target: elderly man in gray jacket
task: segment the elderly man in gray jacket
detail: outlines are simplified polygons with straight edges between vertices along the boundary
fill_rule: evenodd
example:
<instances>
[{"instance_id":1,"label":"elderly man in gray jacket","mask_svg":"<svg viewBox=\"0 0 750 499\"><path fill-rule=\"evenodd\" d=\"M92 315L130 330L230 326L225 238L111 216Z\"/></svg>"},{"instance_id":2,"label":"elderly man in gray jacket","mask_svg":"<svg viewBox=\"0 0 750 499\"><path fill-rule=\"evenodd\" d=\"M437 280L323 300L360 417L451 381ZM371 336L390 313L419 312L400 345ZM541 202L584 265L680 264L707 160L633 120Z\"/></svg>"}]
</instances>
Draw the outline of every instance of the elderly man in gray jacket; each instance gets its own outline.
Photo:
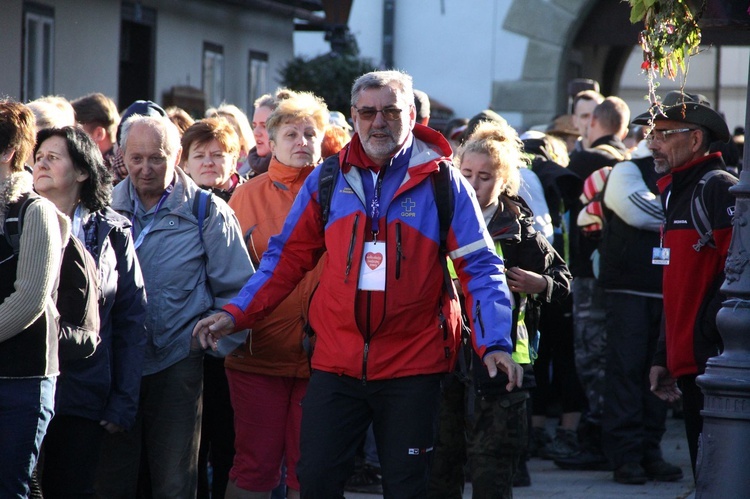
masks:
<instances>
[{"instance_id":1,"label":"elderly man in gray jacket","mask_svg":"<svg viewBox=\"0 0 750 499\"><path fill-rule=\"evenodd\" d=\"M106 445L98 486L99 496L131 498L137 495L139 469L149 471L141 476L140 490L153 497L195 497L196 491L204 350L190 334L198 320L216 312L238 293L253 271L236 217L226 203L212 196L208 201L200 233L198 219L193 208L199 189L177 165L181 155L180 138L176 127L164 117L133 116L123 124L121 144L124 161L130 175L113 190L112 207L132 221L133 235L149 298L146 325L148 336L136 427L130 432L113 436Z\"/></svg>"}]
</instances>

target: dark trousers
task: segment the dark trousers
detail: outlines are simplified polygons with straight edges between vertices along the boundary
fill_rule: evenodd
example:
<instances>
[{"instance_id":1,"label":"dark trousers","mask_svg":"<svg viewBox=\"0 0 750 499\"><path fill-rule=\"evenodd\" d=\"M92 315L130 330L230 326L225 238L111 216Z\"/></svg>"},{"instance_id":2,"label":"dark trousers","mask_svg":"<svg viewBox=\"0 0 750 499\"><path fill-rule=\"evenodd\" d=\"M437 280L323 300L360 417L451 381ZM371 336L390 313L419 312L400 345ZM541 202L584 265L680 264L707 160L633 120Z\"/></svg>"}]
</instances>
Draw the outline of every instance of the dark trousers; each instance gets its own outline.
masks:
<instances>
[{"instance_id":1,"label":"dark trousers","mask_svg":"<svg viewBox=\"0 0 750 499\"><path fill-rule=\"evenodd\" d=\"M606 390L605 374L606 370L606 344L607 340L606 315L606 308L604 292L594 277L575 277L572 284L573 295L574 341L576 369L588 402L588 411L584 416L585 423L590 427L600 428L603 415L604 397ZM593 444L598 447L600 442Z\"/></svg>"},{"instance_id":2,"label":"dark trousers","mask_svg":"<svg viewBox=\"0 0 750 499\"><path fill-rule=\"evenodd\" d=\"M43 456L41 462L42 493L46 499L63 498L91 498L95 496L94 485L100 454L101 444L106 432L98 421L75 416L56 415L50 423L43 444Z\"/></svg>"},{"instance_id":3,"label":"dark trousers","mask_svg":"<svg viewBox=\"0 0 750 499\"><path fill-rule=\"evenodd\" d=\"M206 355L204 359L203 406L198 468L198 499L224 499L228 478L235 452L234 447L234 414L231 403L227 378L224 363L224 359ZM209 462L212 470L212 481L209 488L208 471Z\"/></svg>"},{"instance_id":4,"label":"dark trousers","mask_svg":"<svg viewBox=\"0 0 750 499\"><path fill-rule=\"evenodd\" d=\"M573 302L571 296L562 302L542 303L539 326L540 335L538 356L533 366L537 386L531 391L533 415L548 416L549 406L552 402L559 402L563 413L583 412L587 405L586 397L576 370L574 346L574 329L572 312Z\"/></svg>"},{"instance_id":5,"label":"dark trousers","mask_svg":"<svg viewBox=\"0 0 750 499\"><path fill-rule=\"evenodd\" d=\"M463 495L465 480L464 468L467 461L467 438L466 395L467 390L466 384L455 375L451 374L445 378L439 416L439 430L436 439L435 450L428 488L427 499L461 499Z\"/></svg>"},{"instance_id":6,"label":"dark trousers","mask_svg":"<svg viewBox=\"0 0 750 499\"><path fill-rule=\"evenodd\" d=\"M512 482L520 461L528 446L528 429L527 402L529 395L527 391L519 391L486 398L475 397L474 402L474 414L469 431L468 450L474 499L487 499L496 498L509 499L513 497Z\"/></svg>"},{"instance_id":7,"label":"dark trousers","mask_svg":"<svg viewBox=\"0 0 750 499\"><path fill-rule=\"evenodd\" d=\"M700 413L704 405L704 396L701 388L696 385L696 375L681 376L677 381L678 385L682 393L684 421L694 478L695 478L696 466L700 436L702 432L703 423L703 419Z\"/></svg>"},{"instance_id":8,"label":"dark trousers","mask_svg":"<svg viewBox=\"0 0 750 499\"><path fill-rule=\"evenodd\" d=\"M301 429L301 456L297 468L303 498L335 499L343 498L344 483L353 472L355 453L372 421L381 465L384 498L420 498L425 496L435 438L439 406L441 375L425 375L366 382L353 378L314 370L304 399Z\"/></svg>"},{"instance_id":9,"label":"dark trousers","mask_svg":"<svg viewBox=\"0 0 750 499\"><path fill-rule=\"evenodd\" d=\"M200 430L203 369L202 364L204 353L200 351L191 351L188 357L157 373L144 376L141 383L140 403L134 428L129 431L105 436L96 483L97 495L102 498L117 499L180 497L195 497L197 488L197 467Z\"/></svg>"},{"instance_id":10,"label":"dark trousers","mask_svg":"<svg viewBox=\"0 0 750 499\"><path fill-rule=\"evenodd\" d=\"M659 334L663 307L661 299L622 293L606 293L607 325L606 395L604 401L604 416L602 424L603 447L607 456L615 467L631 462L653 461L661 458L660 442L665 431L667 405L650 391L649 373Z\"/></svg>"}]
</instances>

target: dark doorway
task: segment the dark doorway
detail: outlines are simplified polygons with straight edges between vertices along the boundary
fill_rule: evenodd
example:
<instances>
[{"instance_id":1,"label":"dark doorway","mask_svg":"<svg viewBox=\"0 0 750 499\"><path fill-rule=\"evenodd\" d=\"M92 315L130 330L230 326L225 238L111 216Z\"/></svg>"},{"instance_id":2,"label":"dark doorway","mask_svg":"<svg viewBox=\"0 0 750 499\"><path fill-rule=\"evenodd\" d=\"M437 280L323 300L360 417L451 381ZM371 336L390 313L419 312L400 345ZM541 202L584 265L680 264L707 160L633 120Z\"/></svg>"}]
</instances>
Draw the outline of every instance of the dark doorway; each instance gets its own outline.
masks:
<instances>
[{"instance_id":1,"label":"dark doorway","mask_svg":"<svg viewBox=\"0 0 750 499\"><path fill-rule=\"evenodd\" d=\"M120 47L118 107L122 110L136 100L153 100L154 92L154 74L156 10L123 1L121 26Z\"/></svg>"}]
</instances>

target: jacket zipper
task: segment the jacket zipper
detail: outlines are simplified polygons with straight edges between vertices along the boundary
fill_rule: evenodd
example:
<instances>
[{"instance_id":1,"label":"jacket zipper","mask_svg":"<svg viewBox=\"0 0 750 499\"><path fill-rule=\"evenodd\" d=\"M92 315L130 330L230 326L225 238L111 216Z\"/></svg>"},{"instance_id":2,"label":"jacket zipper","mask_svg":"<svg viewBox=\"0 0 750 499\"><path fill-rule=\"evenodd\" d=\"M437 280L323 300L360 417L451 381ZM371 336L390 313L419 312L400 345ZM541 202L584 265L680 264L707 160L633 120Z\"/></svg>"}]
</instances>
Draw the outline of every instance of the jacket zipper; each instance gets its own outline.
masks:
<instances>
[{"instance_id":1,"label":"jacket zipper","mask_svg":"<svg viewBox=\"0 0 750 499\"><path fill-rule=\"evenodd\" d=\"M349 248L348 248L346 265L345 274L345 282L350 272L352 265L352 260L356 238L356 233L358 224L359 214L356 214L354 222L350 242Z\"/></svg>"},{"instance_id":2,"label":"jacket zipper","mask_svg":"<svg viewBox=\"0 0 750 499\"><path fill-rule=\"evenodd\" d=\"M447 341L448 337L448 329L445 316L444 315L442 309L442 304L440 304L439 319L440 324L439 327L442 330L443 334L443 341Z\"/></svg>"},{"instance_id":3,"label":"jacket zipper","mask_svg":"<svg viewBox=\"0 0 750 499\"><path fill-rule=\"evenodd\" d=\"M370 329L370 325L371 293L373 292L367 291L367 303L366 326L366 332L363 355L362 371L362 375L361 380L363 385L366 385L367 379L367 364L369 352L370 338L371 334Z\"/></svg>"},{"instance_id":4,"label":"jacket zipper","mask_svg":"<svg viewBox=\"0 0 750 499\"><path fill-rule=\"evenodd\" d=\"M402 254L401 233L401 223L396 223L396 259L395 278L398 279L400 278L400 274Z\"/></svg>"},{"instance_id":5,"label":"jacket zipper","mask_svg":"<svg viewBox=\"0 0 750 499\"><path fill-rule=\"evenodd\" d=\"M485 336L485 332L482 318L481 314L480 301L477 301L477 303L475 309L475 318L477 321L479 325L481 332L481 337L484 338Z\"/></svg>"}]
</instances>

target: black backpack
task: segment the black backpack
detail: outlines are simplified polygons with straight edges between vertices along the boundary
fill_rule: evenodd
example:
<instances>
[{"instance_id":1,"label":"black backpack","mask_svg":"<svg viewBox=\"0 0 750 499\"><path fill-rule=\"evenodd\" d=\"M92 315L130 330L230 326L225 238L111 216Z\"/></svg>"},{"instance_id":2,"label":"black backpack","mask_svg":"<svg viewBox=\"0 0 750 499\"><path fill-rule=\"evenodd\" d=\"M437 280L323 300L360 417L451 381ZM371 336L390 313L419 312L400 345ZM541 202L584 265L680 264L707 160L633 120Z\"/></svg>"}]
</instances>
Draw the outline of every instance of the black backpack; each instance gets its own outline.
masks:
<instances>
[{"instance_id":1,"label":"black backpack","mask_svg":"<svg viewBox=\"0 0 750 499\"><path fill-rule=\"evenodd\" d=\"M699 239L692 247L696 252L700 252L703 247L707 246L711 248L716 248L713 236L713 229L711 225L704 197L705 186L713 177L722 176L729 178L736 178L730 173L723 170L710 170L706 172L695 186L692 192L690 206L690 214L692 223L699 235Z\"/></svg>"},{"instance_id":2,"label":"black backpack","mask_svg":"<svg viewBox=\"0 0 750 499\"><path fill-rule=\"evenodd\" d=\"M95 260L79 239L71 234L63 252L55 297L60 319L58 356L60 361L69 361L89 357L95 352L100 340L99 332L100 328L99 305L100 288L98 271ZM18 201L11 205L5 221L5 237L17 258L20 250L20 240L25 212L29 205L39 200L39 196L28 192Z\"/></svg>"}]
</instances>

